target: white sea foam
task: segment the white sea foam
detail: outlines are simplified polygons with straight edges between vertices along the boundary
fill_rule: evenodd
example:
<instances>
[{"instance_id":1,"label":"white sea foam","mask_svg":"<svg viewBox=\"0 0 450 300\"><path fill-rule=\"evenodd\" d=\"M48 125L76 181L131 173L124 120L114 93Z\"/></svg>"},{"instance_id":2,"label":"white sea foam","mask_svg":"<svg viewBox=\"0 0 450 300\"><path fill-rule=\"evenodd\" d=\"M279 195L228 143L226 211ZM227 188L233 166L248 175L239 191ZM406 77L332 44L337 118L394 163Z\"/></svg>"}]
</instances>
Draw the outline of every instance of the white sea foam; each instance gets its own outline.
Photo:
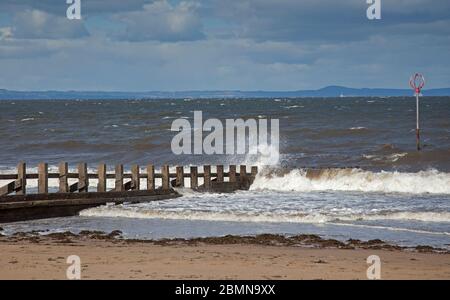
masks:
<instances>
[{"instance_id":1,"label":"white sea foam","mask_svg":"<svg viewBox=\"0 0 450 300\"><path fill-rule=\"evenodd\" d=\"M364 130L368 128L364 127L358 126L359 127L354 127L348 128L351 130Z\"/></svg>"},{"instance_id":2,"label":"white sea foam","mask_svg":"<svg viewBox=\"0 0 450 300\"><path fill-rule=\"evenodd\" d=\"M240 222L260 222L277 223L281 222L304 223L322 223L326 222L326 218L311 216L300 216L278 215L268 213L262 214L255 214L248 212L233 213L227 212L200 211L190 210L174 211L176 210L161 210L143 209L118 205L120 206L103 206L85 210L79 213L81 216L112 217L116 217L150 219L162 219L185 220L225 221Z\"/></svg>"},{"instance_id":3,"label":"white sea foam","mask_svg":"<svg viewBox=\"0 0 450 300\"><path fill-rule=\"evenodd\" d=\"M23 122L29 121L33 121L36 119L31 117L29 118L24 118L20 120Z\"/></svg>"},{"instance_id":4,"label":"white sea foam","mask_svg":"<svg viewBox=\"0 0 450 300\"><path fill-rule=\"evenodd\" d=\"M297 105L293 105L289 106L285 106L283 107L287 109L298 108L302 108L305 106Z\"/></svg>"},{"instance_id":5,"label":"white sea foam","mask_svg":"<svg viewBox=\"0 0 450 300\"><path fill-rule=\"evenodd\" d=\"M394 212L396 213L368 215L362 216L363 221L364 220L408 220L428 222L450 222L450 212Z\"/></svg>"},{"instance_id":6,"label":"white sea foam","mask_svg":"<svg viewBox=\"0 0 450 300\"><path fill-rule=\"evenodd\" d=\"M270 165L277 165L279 162L280 154L277 146L270 144L262 144L257 146L257 155L252 155L248 154L245 158L240 164L251 166L257 166L261 168Z\"/></svg>"},{"instance_id":7,"label":"white sea foam","mask_svg":"<svg viewBox=\"0 0 450 300\"><path fill-rule=\"evenodd\" d=\"M264 175L264 172L259 173L250 189L253 190L299 191L303 192L314 191L359 191L363 192L402 193L421 194L425 193L436 194L450 194L450 174L441 172L434 170L422 171L415 173L387 172L388 171L376 172L366 171L359 169L333 169L323 170L316 176L308 176L307 171L300 169L295 169L286 174L281 176L271 175Z\"/></svg>"},{"instance_id":8,"label":"white sea foam","mask_svg":"<svg viewBox=\"0 0 450 300\"><path fill-rule=\"evenodd\" d=\"M405 152L403 153L397 153L389 155L388 158L390 161L395 162L399 159L408 155L409 154Z\"/></svg>"},{"instance_id":9,"label":"white sea foam","mask_svg":"<svg viewBox=\"0 0 450 300\"><path fill-rule=\"evenodd\" d=\"M399 160L399 159L407 156L409 154L405 152L402 153L396 153L388 155L369 155L365 154L362 156L366 159L372 160L375 161L386 161L395 162Z\"/></svg>"},{"instance_id":10,"label":"white sea foam","mask_svg":"<svg viewBox=\"0 0 450 300\"><path fill-rule=\"evenodd\" d=\"M107 205L85 210L80 213L81 216L92 217L116 217L146 219L194 220L213 221L245 222L286 223L307 223L318 224L338 222L371 221L385 220L408 221L439 222L450 222L450 213L446 212L397 212L385 214L355 214L339 216L320 213L307 214L305 213L285 213L241 211L215 211L195 210L185 209L181 210L177 209L160 209L144 207L117 205ZM450 235L450 233L443 233Z\"/></svg>"}]
</instances>

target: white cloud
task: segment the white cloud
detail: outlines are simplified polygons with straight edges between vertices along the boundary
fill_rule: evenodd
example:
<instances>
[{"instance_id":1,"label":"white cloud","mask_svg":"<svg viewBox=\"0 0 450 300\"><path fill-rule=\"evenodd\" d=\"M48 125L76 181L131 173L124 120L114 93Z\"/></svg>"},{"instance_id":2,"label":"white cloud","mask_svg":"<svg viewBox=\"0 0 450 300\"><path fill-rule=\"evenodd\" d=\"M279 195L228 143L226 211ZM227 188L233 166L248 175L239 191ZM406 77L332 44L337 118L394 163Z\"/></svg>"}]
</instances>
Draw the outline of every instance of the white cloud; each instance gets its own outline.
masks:
<instances>
[{"instance_id":1,"label":"white cloud","mask_svg":"<svg viewBox=\"0 0 450 300\"><path fill-rule=\"evenodd\" d=\"M125 13L116 15L115 18L126 24L126 31L120 35L120 38L131 41L144 41L148 40L169 41L181 41L198 40L204 38L202 23L197 11L199 4L192 2L181 2L177 5L172 6L168 1L162 0L144 6L143 10Z\"/></svg>"},{"instance_id":2,"label":"white cloud","mask_svg":"<svg viewBox=\"0 0 450 300\"><path fill-rule=\"evenodd\" d=\"M0 28L0 40L2 40L7 39L12 37L12 28L10 27L4 27Z\"/></svg>"},{"instance_id":3,"label":"white cloud","mask_svg":"<svg viewBox=\"0 0 450 300\"><path fill-rule=\"evenodd\" d=\"M12 37L18 39L67 39L84 37L89 35L82 22L77 20L69 20L64 17L60 17L52 15L46 12L34 9L28 9L19 12L15 15L12 22L11 31Z\"/></svg>"},{"instance_id":4,"label":"white cloud","mask_svg":"<svg viewBox=\"0 0 450 300\"><path fill-rule=\"evenodd\" d=\"M88 15L95 14L141 10L144 4L153 2L155 0L81 0L83 14L86 16ZM0 11L23 11L27 9L35 9L56 15L63 16L68 8L68 5L65 0L0 0Z\"/></svg>"}]
</instances>

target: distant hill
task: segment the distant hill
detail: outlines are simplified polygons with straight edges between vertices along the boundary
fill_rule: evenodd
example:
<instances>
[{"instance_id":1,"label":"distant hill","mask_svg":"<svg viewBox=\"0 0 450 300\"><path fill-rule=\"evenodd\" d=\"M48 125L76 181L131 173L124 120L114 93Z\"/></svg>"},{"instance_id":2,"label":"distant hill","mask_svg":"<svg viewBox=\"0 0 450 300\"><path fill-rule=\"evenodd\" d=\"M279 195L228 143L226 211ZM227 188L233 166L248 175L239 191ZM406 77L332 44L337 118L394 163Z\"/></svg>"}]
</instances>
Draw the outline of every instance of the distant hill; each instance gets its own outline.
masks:
<instances>
[{"instance_id":1,"label":"distant hill","mask_svg":"<svg viewBox=\"0 0 450 300\"><path fill-rule=\"evenodd\" d=\"M165 98L274 98L311 97L338 97L342 96L351 97L363 96L368 97L412 96L413 93L411 89L403 89L363 88L359 89L340 86L329 86L316 90L280 91L189 91L167 92L161 91L139 92L113 92L91 91L15 91L0 89L0 100L21 100L70 99L144 99L148 98L152 99ZM439 89L431 89L423 91L424 96L450 96L450 88L443 88Z\"/></svg>"}]
</instances>

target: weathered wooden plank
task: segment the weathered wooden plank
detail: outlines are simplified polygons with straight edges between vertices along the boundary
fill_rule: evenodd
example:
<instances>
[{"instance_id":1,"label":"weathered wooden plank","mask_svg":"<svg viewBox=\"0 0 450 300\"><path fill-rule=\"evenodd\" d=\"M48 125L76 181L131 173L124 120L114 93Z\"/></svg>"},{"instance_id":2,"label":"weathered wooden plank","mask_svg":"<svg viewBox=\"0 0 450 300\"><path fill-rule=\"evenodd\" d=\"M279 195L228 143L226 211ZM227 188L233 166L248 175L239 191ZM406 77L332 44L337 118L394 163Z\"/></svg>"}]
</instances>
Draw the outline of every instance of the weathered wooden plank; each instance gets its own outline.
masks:
<instances>
[{"instance_id":1,"label":"weathered wooden plank","mask_svg":"<svg viewBox=\"0 0 450 300\"><path fill-rule=\"evenodd\" d=\"M48 192L48 164L46 163L39 163L38 168L38 193L43 194L47 194Z\"/></svg>"},{"instance_id":2,"label":"weathered wooden plank","mask_svg":"<svg viewBox=\"0 0 450 300\"><path fill-rule=\"evenodd\" d=\"M97 192L106 192L107 186L107 178L106 174L107 170L106 164L102 163L100 163L97 170L98 174Z\"/></svg>"},{"instance_id":3,"label":"weathered wooden plank","mask_svg":"<svg viewBox=\"0 0 450 300\"><path fill-rule=\"evenodd\" d=\"M123 170L123 166L122 164L118 164L115 168L115 191L122 191L124 190L123 179L124 181Z\"/></svg>"},{"instance_id":4,"label":"weathered wooden plank","mask_svg":"<svg viewBox=\"0 0 450 300\"><path fill-rule=\"evenodd\" d=\"M21 187L15 191L17 195L22 195L26 194L26 181L27 183L26 175L27 177L26 170L26 165L24 162L20 162L17 167L18 179L21 183Z\"/></svg>"},{"instance_id":5,"label":"weathered wooden plank","mask_svg":"<svg viewBox=\"0 0 450 300\"><path fill-rule=\"evenodd\" d=\"M224 166L222 165L218 165L217 167L216 165L217 176L217 180L215 180L219 183L220 183L224 182Z\"/></svg>"},{"instance_id":6,"label":"weathered wooden plank","mask_svg":"<svg viewBox=\"0 0 450 300\"><path fill-rule=\"evenodd\" d=\"M62 193L40 194L15 195L0 197L0 223L37 219L77 215L81 210L109 203L121 204L126 202L135 203L155 201L180 197L181 195L172 190L164 191L160 190L150 191L105 192L101 193L96 192L80 193Z\"/></svg>"},{"instance_id":7,"label":"weathered wooden plank","mask_svg":"<svg viewBox=\"0 0 450 300\"><path fill-rule=\"evenodd\" d=\"M90 192L82 194L78 193L60 193L38 194L37 193L22 195L12 195L4 196L0 197L0 203L18 202L29 201L53 200L76 199L89 199L108 198L112 200L117 196L125 198L129 195L140 195L142 196L154 194L160 195L161 194L166 194L169 192L175 192L171 189L168 191L163 191L162 189L158 189L154 191L147 191L143 190L139 191L125 191L119 192L111 191L99 193L97 192Z\"/></svg>"},{"instance_id":8,"label":"weathered wooden plank","mask_svg":"<svg viewBox=\"0 0 450 300\"><path fill-rule=\"evenodd\" d=\"M58 170L59 168L59 192L61 193L65 193L69 192L68 179L68 163L66 162L60 162L59 165Z\"/></svg>"},{"instance_id":9,"label":"weathered wooden plank","mask_svg":"<svg viewBox=\"0 0 450 300\"><path fill-rule=\"evenodd\" d=\"M79 183L77 182L69 186L69 192L72 193L77 192L79 190L78 187Z\"/></svg>"},{"instance_id":10,"label":"weathered wooden plank","mask_svg":"<svg viewBox=\"0 0 450 300\"><path fill-rule=\"evenodd\" d=\"M17 174L0 174L0 180L14 180L18 179ZM26 175L26 179L38 179L38 173L30 173ZM59 172L57 173L48 173L48 179L59 179ZM72 173L68 172L67 177L69 179L78 179L78 173ZM89 179L98 179L98 173L89 173L88 176ZM124 173L123 176L124 179L132 179L132 173ZM107 173L106 178L109 179L115 179L115 174L111 173ZM161 174L155 172L155 178L162 178ZM140 174L140 178L147 178L147 174ZM176 173L170 173L170 177L176 178ZM184 174L185 178L190 178L189 172ZM211 175L212 177L216 177L218 174L212 172ZM203 173L198 173L198 177L203 177ZM225 171L224 175L226 178L229 174Z\"/></svg>"},{"instance_id":11,"label":"weathered wooden plank","mask_svg":"<svg viewBox=\"0 0 450 300\"><path fill-rule=\"evenodd\" d=\"M247 176L246 170L246 166L244 165L240 165L240 171L239 176L240 182L244 182Z\"/></svg>"},{"instance_id":12,"label":"weathered wooden plank","mask_svg":"<svg viewBox=\"0 0 450 300\"><path fill-rule=\"evenodd\" d=\"M15 185L15 181L13 182L11 182L6 185L1 187L0 190L0 196L5 196L13 192L14 190Z\"/></svg>"},{"instance_id":13,"label":"weathered wooden plank","mask_svg":"<svg viewBox=\"0 0 450 300\"><path fill-rule=\"evenodd\" d=\"M184 187L184 167L182 166L177 166L176 169L176 186L179 187Z\"/></svg>"},{"instance_id":14,"label":"weathered wooden plank","mask_svg":"<svg viewBox=\"0 0 450 300\"><path fill-rule=\"evenodd\" d=\"M170 186L170 179L169 166L167 165L163 165L161 169L162 181L162 189L164 190L168 190Z\"/></svg>"},{"instance_id":15,"label":"weathered wooden plank","mask_svg":"<svg viewBox=\"0 0 450 300\"><path fill-rule=\"evenodd\" d=\"M198 168L195 166L191 166L190 169L190 185L192 189L197 189L198 187Z\"/></svg>"},{"instance_id":16,"label":"weathered wooden plank","mask_svg":"<svg viewBox=\"0 0 450 300\"><path fill-rule=\"evenodd\" d=\"M204 184L205 188L210 188L211 186L211 166L209 165L205 165L203 166L204 180Z\"/></svg>"},{"instance_id":17,"label":"weathered wooden plank","mask_svg":"<svg viewBox=\"0 0 450 300\"><path fill-rule=\"evenodd\" d=\"M229 168L229 182L236 182L236 165L230 165Z\"/></svg>"},{"instance_id":18,"label":"weathered wooden plank","mask_svg":"<svg viewBox=\"0 0 450 300\"><path fill-rule=\"evenodd\" d=\"M128 191L132 190L133 186L133 181L129 181L127 182L123 185L123 189L124 191Z\"/></svg>"},{"instance_id":19,"label":"weathered wooden plank","mask_svg":"<svg viewBox=\"0 0 450 300\"><path fill-rule=\"evenodd\" d=\"M131 168L132 177L131 184L131 190L140 190L140 170L139 165L133 165Z\"/></svg>"},{"instance_id":20,"label":"weathered wooden plank","mask_svg":"<svg viewBox=\"0 0 450 300\"><path fill-rule=\"evenodd\" d=\"M86 175L88 174L87 169L87 164L85 163L82 163L78 164L79 181L78 190L81 194L82 193L88 192L89 180L88 176Z\"/></svg>"},{"instance_id":21,"label":"weathered wooden plank","mask_svg":"<svg viewBox=\"0 0 450 300\"><path fill-rule=\"evenodd\" d=\"M155 170L154 165L153 165L149 164L151 165L147 165L147 190L151 191L155 190Z\"/></svg>"},{"instance_id":22,"label":"weathered wooden plank","mask_svg":"<svg viewBox=\"0 0 450 300\"><path fill-rule=\"evenodd\" d=\"M18 179L0 188L0 196L5 196L14 192L16 192L22 188L22 180L20 179Z\"/></svg>"}]
</instances>

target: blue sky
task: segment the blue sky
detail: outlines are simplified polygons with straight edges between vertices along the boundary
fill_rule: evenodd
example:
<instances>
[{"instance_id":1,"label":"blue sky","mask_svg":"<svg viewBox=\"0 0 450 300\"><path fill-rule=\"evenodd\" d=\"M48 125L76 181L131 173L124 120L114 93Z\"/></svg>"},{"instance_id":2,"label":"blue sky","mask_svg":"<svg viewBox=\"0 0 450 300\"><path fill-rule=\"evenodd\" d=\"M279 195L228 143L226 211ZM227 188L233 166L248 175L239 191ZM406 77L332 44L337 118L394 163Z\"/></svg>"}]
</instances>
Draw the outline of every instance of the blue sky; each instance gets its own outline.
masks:
<instances>
[{"instance_id":1,"label":"blue sky","mask_svg":"<svg viewBox=\"0 0 450 300\"><path fill-rule=\"evenodd\" d=\"M66 0L0 0L0 88L22 90L103 90L107 91L196 90L287 90L314 89L329 85L343 85L351 87L371 87L406 88L409 76L418 70L426 75L428 88L450 87L450 0L382 0L382 19L371 21L366 18L367 2L363 0L208 0L199 1L133 0L81 0L83 20L67 20L66 15Z\"/></svg>"}]
</instances>

